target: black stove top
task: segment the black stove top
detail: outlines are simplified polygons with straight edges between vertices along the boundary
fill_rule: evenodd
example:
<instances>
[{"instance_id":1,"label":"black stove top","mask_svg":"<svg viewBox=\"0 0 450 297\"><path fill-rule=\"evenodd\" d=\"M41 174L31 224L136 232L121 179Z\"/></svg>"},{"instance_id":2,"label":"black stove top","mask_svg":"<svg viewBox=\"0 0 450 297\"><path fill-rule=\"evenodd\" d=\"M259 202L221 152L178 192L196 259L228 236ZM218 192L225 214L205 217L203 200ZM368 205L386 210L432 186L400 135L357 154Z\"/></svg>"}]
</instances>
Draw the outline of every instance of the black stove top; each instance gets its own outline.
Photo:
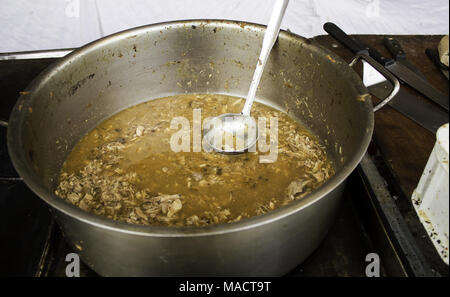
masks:
<instances>
[{"instance_id":1,"label":"black stove top","mask_svg":"<svg viewBox=\"0 0 450 297\"><path fill-rule=\"evenodd\" d=\"M365 258L370 253L378 253L381 259L381 274L387 276L424 275L438 275L443 273L431 268L416 249L412 258L403 241L412 239L406 232L390 227L389 220L393 219L383 213L383 207L378 204L376 191L371 190L371 182L368 178L367 170L360 166L350 177L342 205L335 222L325 239L314 253L287 276L365 276L366 263ZM66 243L46 204L29 190L25 184L20 180L11 163L6 146L6 129L1 128L0 133L0 276L65 276L66 263L65 258L67 254L73 252ZM57 59L46 58L44 59L10 60L0 60L0 86L2 93L0 104L0 120L7 121L11 110L21 91L45 68ZM83 264L80 268L81 276L97 276L97 274Z\"/></svg>"}]
</instances>

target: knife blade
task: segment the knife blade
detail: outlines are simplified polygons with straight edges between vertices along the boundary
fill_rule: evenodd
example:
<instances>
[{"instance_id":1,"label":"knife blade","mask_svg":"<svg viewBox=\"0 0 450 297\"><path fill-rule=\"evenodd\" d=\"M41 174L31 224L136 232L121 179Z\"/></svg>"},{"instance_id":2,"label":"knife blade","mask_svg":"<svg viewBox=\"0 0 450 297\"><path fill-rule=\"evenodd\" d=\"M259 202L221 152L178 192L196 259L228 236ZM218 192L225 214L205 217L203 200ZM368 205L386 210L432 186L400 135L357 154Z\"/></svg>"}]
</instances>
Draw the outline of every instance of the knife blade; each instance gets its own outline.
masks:
<instances>
[{"instance_id":1,"label":"knife blade","mask_svg":"<svg viewBox=\"0 0 450 297\"><path fill-rule=\"evenodd\" d=\"M421 100L402 88L401 87L397 95L387 104L402 114L420 125L434 134L435 134L442 125L449 122L449 115L445 110L428 101ZM381 99L392 89L392 85L386 81L381 83L367 87L371 94Z\"/></svg>"},{"instance_id":2,"label":"knife blade","mask_svg":"<svg viewBox=\"0 0 450 297\"><path fill-rule=\"evenodd\" d=\"M449 97L443 94L426 81L405 66L392 59L387 58L382 55L376 50L352 38L333 23L324 23L324 30L337 40L357 54L367 53L374 59L402 81L418 91L437 104L449 111Z\"/></svg>"},{"instance_id":3,"label":"knife blade","mask_svg":"<svg viewBox=\"0 0 450 297\"><path fill-rule=\"evenodd\" d=\"M449 97L444 95L427 82L423 80L413 72L404 66L398 63L394 63L386 68L392 73L400 79L424 95L428 98L448 111L449 111Z\"/></svg>"},{"instance_id":4,"label":"knife blade","mask_svg":"<svg viewBox=\"0 0 450 297\"><path fill-rule=\"evenodd\" d=\"M408 68L419 76L424 80L427 80L425 76L416 68L416 66L411 63L407 58L406 54L401 45L397 40L392 37L384 37L383 41L385 46L389 51L395 60L397 62L402 64Z\"/></svg>"},{"instance_id":5,"label":"knife blade","mask_svg":"<svg viewBox=\"0 0 450 297\"><path fill-rule=\"evenodd\" d=\"M438 52L439 51L428 48L427 48L425 52L429 59L434 63L438 70L440 70L443 75L448 79L449 79L449 68L440 61Z\"/></svg>"}]
</instances>

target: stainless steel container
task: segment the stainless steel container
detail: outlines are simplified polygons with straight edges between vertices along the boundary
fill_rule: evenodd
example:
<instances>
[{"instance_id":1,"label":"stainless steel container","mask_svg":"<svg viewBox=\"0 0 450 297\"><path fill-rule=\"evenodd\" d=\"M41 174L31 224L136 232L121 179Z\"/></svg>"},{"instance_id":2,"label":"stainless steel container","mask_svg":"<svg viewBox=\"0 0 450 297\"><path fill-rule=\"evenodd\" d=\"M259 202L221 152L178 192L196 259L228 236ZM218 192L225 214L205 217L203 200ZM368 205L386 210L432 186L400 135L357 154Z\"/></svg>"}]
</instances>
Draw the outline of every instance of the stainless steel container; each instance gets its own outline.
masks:
<instances>
[{"instance_id":1,"label":"stainless steel container","mask_svg":"<svg viewBox=\"0 0 450 297\"><path fill-rule=\"evenodd\" d=\"M49 205L66 238L89 266L101 275L144 275L148 276L201 275L223 276L228 275L257 276L283 275L303 261L321 242L334 219L346 178L358 164L366 150L372 134L374 116L370 98L358 75L339 57L309 40L287 32L282 32L271 54L257 96L260 101L284 111L307 127L321 139L335 165L336 175L307 197L264 215L229 224L200 227L175 228L140 226L114 221L88 213L62 200L54 194L60 167L71 150L83 135L105 119L123 109L154 98L183 93L220 93L245 97L259 53L264 31L264 26L230 21L197 20L150 25L114 34L84 46L58 61L33 81L18 101L11 115L8 130L8 147L15 167L28 186Z\"/></svg>"}]
</instances>

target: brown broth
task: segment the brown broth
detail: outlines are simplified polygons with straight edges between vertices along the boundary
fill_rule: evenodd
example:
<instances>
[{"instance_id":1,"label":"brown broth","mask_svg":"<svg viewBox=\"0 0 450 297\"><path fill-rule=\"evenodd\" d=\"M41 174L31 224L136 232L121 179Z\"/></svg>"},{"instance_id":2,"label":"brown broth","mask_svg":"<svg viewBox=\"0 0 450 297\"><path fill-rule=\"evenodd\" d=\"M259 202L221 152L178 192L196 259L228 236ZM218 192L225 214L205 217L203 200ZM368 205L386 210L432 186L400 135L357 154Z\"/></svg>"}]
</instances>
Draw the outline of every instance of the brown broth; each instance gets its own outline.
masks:
<instances>
[{"instance_id":1,"label":"brown broth","mask_svg":"<svg viewBox=\"0 0 450 297\"><path fill-rule=\"evenodd\" d=\"M170 137L180 129L170 129L170 121L175 117L182 116L188 118L192 128L193 108L201 108L202 119L224 113L240 112L244 103L242 99L223 95L207 94L190 94L157 99L129 108L107 119L84 137L75 147L63 165L56 194L87 211L114 219L136 224L177 226L192 225L204 225L237 221L249 217L262 214L308 194L333 175L334 171L324 149L313 135L286 114L259 103L255 103L252 110L252 117L278 117L278 157L275 163L259 163L259 156L269 154L256 152L235 155L201 152L173 152L170 148Z\"/></svg>"}]
</instances>

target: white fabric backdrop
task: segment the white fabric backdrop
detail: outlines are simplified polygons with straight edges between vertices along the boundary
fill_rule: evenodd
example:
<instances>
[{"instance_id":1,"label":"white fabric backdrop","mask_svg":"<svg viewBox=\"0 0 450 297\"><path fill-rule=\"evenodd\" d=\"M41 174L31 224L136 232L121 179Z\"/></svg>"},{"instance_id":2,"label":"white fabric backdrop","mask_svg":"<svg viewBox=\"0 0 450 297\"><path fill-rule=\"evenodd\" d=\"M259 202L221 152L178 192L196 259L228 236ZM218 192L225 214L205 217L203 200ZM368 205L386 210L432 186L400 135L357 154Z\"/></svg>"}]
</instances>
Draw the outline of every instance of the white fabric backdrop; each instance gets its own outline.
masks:
<instances>
[{"instance_id":1,"label":"white fabric backdrop","mask_svg":"<svg viewBox=\"0 0 450 297\"><path fill-rule=\"evenodd\" d=\"M140 25L173 20L203 18L230 19L262 23L267 23L274 0L98 0L0 0L0 52L77 47L105 35ZM306 37L324 34L322 26L325 21L333 21L349 33L406 34L448 34L449 20L449 5L447 0L291 0L282 27Z\"/></svg>"}]
</instances>

